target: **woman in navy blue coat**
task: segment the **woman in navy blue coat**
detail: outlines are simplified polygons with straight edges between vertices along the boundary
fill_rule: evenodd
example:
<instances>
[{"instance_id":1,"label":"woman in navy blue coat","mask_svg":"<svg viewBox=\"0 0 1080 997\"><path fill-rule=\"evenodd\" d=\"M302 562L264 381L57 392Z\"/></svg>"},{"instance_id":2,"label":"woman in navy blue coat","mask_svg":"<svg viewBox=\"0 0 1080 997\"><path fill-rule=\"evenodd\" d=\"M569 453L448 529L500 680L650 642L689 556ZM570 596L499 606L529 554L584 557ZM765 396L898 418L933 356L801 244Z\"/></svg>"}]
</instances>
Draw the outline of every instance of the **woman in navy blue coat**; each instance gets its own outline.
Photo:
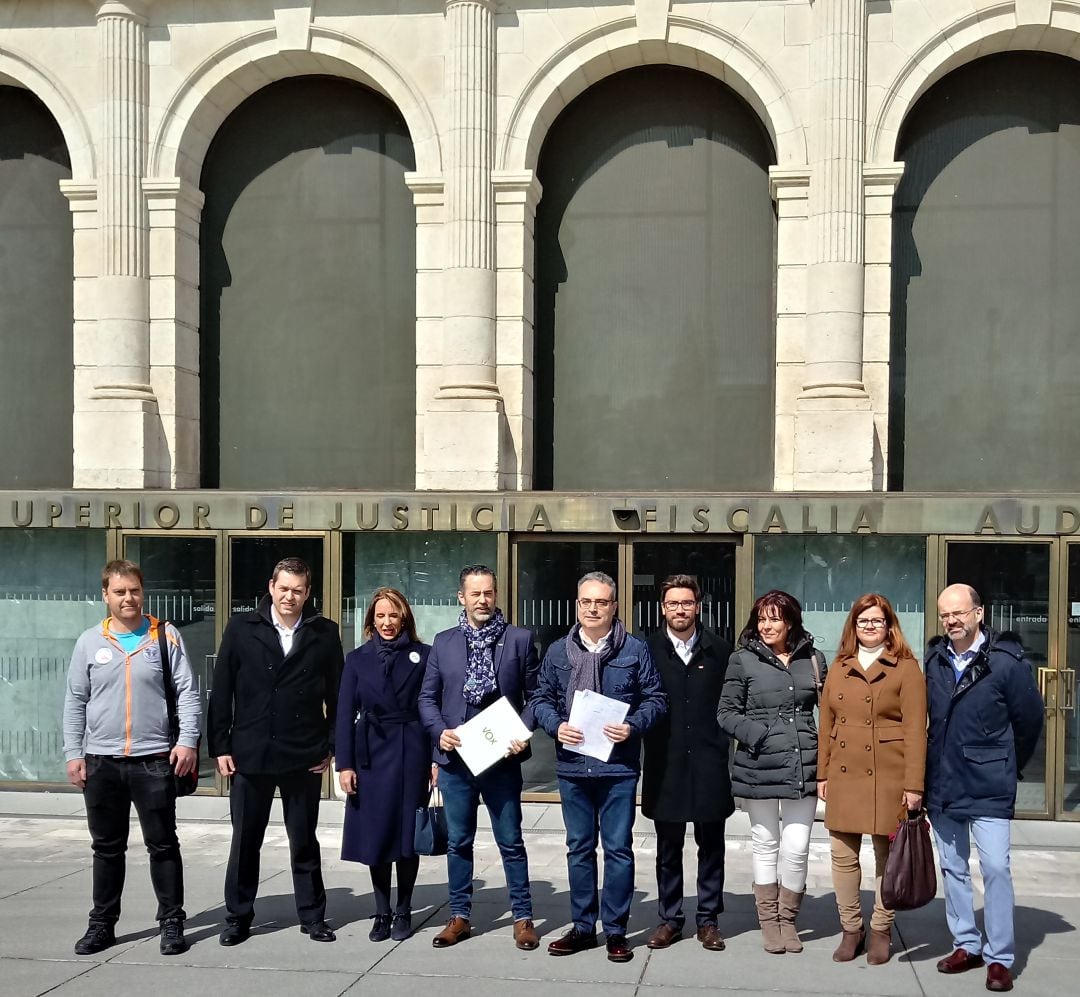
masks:
<instances>
[{"instance_id":1,"label":"woman in navy blue coat","mask_svg":"<svg viewBox=\"0 0 1080 997\"><path fill-rule=\"evenodd\" d=\"M419 641L411 608L403 594L386 586L373 593L362 627L367 641L347 655L341 681L336 722L336 762L340 787L347 796L341 858L369 865L377 911L369 937L373 941L402 940L411 936L411 900L420 860L414 849L415 810L427 797L432 765L431 743L417 712L417 703L430 647ZM391 916L390 896L392 867L397 866L398 899Z\"/></svg>"}]
</instances>

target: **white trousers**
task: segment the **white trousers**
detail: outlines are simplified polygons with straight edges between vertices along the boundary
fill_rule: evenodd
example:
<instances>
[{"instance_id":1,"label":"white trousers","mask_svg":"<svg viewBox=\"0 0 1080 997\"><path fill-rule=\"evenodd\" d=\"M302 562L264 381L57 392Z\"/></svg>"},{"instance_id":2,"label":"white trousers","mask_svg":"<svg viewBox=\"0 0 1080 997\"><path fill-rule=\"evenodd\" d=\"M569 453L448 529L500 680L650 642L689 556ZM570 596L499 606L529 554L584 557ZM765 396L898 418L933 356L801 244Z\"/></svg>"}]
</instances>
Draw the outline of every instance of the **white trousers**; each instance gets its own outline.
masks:
<instances>
[{"instance_id":1,"label":"white trousers","mask_svg":"<svg viewBox=\"0 0 1080 997\"><path fill-rule=\"evenodd\" d=\"M817 806L817 797L810 796L799 799L746 800L745 804L751 823L754 882L761 885L776 883L798 894L805 890L810 837Z\"/></svg>"}]
</instances>

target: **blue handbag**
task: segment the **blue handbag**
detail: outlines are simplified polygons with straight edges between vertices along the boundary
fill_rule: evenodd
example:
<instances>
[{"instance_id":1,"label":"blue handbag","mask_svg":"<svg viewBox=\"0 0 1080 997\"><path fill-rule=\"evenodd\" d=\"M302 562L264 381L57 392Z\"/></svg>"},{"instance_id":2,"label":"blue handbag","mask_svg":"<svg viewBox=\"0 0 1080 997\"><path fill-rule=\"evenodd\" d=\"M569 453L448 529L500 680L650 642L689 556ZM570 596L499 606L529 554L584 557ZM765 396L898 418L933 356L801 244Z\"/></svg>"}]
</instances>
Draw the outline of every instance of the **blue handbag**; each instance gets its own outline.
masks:
<instances>
[{"instance_id":1,"label":"blue handbag","mask_svg":"<svg viewBox=\"0 0 1080 997\"><path fill-rule=\"evenodd\" d=\"M415 815L414 846L415 852L420 855L431 856L445 855L448 850L448 830L441 792L436 787L432 787L427 803L417 808Z\"/></svg>"}]
</instances>

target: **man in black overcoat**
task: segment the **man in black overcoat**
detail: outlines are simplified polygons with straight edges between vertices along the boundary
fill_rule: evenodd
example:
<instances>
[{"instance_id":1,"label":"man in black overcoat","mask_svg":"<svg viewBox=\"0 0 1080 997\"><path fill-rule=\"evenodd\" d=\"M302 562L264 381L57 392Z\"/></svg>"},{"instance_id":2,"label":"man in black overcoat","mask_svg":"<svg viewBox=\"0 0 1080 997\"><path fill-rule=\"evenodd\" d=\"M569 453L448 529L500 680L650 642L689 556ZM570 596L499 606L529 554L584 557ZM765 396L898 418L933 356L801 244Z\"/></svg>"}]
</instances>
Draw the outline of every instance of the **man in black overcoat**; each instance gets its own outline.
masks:
<instances>
[{"instance_id":1,"label":"man in black overcoat","mask_svg":"<svg viewBox=\"0 0 1080 997\"><path fill-rule=\"evenodd\" d=\"M700 625L701 592L696 578L678 573L666 579L661 587L661 606L665 623L647 642L668 699L668 712L645 736L641 812L655 822L657 841L656 867L660 923L647 942L649 948L666 948L681 938L685 919L683 912L683 850L687 823L692 821L698 850L696 937L706 950L719 951L726 947L717 922L723 907L725 848L725 821L735 811L728 768L728 738L718 725L715 715L732 646Z\"/></svg>"},{"instance_id":2,"label":"man in black overcoat","mask_svg":"<svg viewBox=\"0 0 1080 997\"><path fill-rule=\"evenodd\" d=\"M316 833L323 777L333 753L333 732L343 655L338 627L309 606L311 571L299 558L286 558L276 564L268 590L255 611L234 616L226 626L214 671L208 721L209 752L216 759L219 773L232 779L230 798L233 835L225 882L226 925L219 938L221 945L239 945L249 937L258 887L260 852L276 789L280 791L291 860L293 887L301 931L315 941L332 942L336 937L325 921L326 896L321 873L321 856Z\"/></svg>"}]
</instances>

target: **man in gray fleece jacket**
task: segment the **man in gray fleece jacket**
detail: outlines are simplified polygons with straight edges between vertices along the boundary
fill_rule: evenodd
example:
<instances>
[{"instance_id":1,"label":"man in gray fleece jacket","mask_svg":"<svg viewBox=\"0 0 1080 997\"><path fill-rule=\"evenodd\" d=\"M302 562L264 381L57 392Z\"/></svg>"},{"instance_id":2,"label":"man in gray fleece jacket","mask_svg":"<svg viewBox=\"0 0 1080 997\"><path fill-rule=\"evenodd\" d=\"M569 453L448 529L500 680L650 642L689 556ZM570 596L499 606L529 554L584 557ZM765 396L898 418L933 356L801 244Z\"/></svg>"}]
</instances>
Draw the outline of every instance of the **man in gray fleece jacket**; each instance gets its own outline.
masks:
<instances>
[{"instance_id":1,"label":"man in gray fleece jacket","mask_svg":"<svg viewBox=\"0 0 1080 997\"><path fill-rule=\"evenodd\" d=\"M77 955L95 954L115 943L115 926L120 914L131 804L136 808L150 860L150 875L157 899L161 954L173 955L185 952L182 861L176 832L174 771L179 776L195 770L201 706L193 677L178 630L143 613L143 579L139 567L130 561L111 561L102 572L102 593L109 615L100 625L88 629L78 639L71 659L63 715L64 743L68 780L83 791L93 851L93 905L86 934L74 944ZM169 667L176 693L179 741L171 746L162 668ZM159 635L164 626L168 661L162 661Z\"/></svg>"}]
</instances>

